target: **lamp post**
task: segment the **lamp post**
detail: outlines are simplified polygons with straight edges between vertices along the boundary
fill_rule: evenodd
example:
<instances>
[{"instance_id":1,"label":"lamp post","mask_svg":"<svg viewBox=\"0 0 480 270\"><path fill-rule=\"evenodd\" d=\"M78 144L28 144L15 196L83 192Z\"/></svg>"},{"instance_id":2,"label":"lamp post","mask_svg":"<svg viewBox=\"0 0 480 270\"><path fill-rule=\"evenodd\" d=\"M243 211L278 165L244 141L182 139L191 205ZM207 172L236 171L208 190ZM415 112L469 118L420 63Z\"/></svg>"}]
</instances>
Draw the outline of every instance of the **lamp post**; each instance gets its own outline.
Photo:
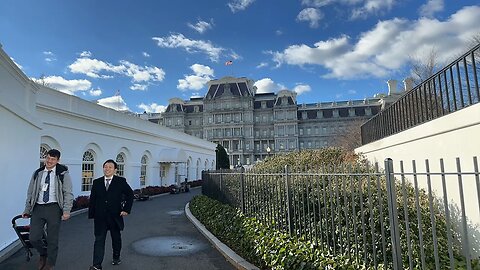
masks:
<instances>
[{"instance_id":1,"label":"lamp post","mask_svg":"<svg viewBox=\"0 0 480 270\"><path fill-rule=\"evenodd\" d=\"M267 157L271 156L270 155L271 150L269 146L268 145L266 149L267 153Z\"/></svg>"}]
</instances>

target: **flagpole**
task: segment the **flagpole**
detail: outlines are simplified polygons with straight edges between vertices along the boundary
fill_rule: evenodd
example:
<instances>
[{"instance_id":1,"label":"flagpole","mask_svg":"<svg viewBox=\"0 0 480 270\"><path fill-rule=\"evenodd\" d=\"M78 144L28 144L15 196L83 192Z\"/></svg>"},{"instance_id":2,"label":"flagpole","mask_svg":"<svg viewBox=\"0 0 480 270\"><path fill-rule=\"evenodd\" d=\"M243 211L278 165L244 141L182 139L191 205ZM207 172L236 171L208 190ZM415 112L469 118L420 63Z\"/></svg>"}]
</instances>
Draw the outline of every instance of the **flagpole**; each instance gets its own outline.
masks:
<instances>
[{"instance_id":1,"label":"flagpole","mask_svg":"<svg viewBox=\"0 0 480 270\"><path fill-rule=\"evenodd\" d=\"M115 95L117 96L117 111L119 111L120 96L120 90L117 90Z\"/></svg>"}]
</instances>

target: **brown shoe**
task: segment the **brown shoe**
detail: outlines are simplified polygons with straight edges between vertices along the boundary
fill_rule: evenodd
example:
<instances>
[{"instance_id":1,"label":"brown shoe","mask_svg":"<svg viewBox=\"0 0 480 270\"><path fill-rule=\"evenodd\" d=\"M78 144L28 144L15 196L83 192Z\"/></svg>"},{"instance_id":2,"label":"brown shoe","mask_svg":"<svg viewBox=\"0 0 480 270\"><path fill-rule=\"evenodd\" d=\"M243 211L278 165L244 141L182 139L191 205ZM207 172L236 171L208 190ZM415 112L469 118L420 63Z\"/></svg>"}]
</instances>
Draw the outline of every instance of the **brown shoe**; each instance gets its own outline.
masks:
<instances>
[{"instance_id":1,"label":"brown shoe","mask_svg":"<svg viewBox=\"0 0 480 270\"><path fill-rule=\"evenodd\" d=\"M45 256L40 256L39 260L38 261L38 270L43 270L45 266L47 261L47 257Z\"/></svg>"}]
</instances>

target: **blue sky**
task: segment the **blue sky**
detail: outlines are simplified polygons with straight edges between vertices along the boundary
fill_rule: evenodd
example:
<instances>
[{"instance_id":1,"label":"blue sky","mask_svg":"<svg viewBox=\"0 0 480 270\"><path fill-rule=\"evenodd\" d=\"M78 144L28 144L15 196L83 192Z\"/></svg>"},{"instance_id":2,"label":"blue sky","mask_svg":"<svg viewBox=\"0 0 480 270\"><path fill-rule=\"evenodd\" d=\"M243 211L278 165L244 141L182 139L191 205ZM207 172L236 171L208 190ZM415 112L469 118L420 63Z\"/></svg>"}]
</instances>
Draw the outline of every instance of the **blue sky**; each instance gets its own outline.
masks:
<instances>
[{"instance_id":1,"label":"blue sky","mask_svg":"<svg viewBox=\"0 0 480 270\"><path fill-rule=\"evenodd\" d=\"M439 63L445 63L468 48L473 36L480 34L480 6L478 1L406 0L181 0L170 1L147 0L91 0L75 1L53 0L0 0L0 42L3 48L30 78L37 79L43 76L43 80L55 89L117 109L128 109L134 112L159 112L167 105L170 98L177 97L184 99L205 94L207 81L228 76L247 77L255 81L259 92L275 92L285 89L296 91L298 103L312 103L324 101L362 99L387 90L387 79L396 79L400 83L409 73L410 59L423 57L433 50L437 52ZM233 65L225 65L226 61L232 61Z\"/></svg>"}]
</instances>

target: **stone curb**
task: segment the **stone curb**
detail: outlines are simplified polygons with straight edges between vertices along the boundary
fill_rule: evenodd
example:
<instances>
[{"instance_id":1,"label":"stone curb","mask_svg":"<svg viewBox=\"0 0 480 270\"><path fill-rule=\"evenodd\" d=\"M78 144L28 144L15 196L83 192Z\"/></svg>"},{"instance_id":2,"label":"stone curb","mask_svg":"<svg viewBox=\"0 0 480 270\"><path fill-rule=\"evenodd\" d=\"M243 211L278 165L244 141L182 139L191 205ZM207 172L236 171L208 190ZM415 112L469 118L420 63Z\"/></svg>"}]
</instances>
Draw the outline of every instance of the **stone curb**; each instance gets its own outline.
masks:
<instances>
[{"instance_id":1,"label":"stone curb","mask_svg":"<svg viewBox=\"0 0 480 270\"><path fill-rule=\"evenodd\" d=\"M187 217L202 234L212 243L215 247L229 262L233 264L236 269L247 270L259 270L259 268L250 263L241 257L232 250L226 245L223 243L211 233L210 233L202 223L191 214L189 207L189 203L187 203L185 207L185 212Z\"/></svg>"}]
</instances>

